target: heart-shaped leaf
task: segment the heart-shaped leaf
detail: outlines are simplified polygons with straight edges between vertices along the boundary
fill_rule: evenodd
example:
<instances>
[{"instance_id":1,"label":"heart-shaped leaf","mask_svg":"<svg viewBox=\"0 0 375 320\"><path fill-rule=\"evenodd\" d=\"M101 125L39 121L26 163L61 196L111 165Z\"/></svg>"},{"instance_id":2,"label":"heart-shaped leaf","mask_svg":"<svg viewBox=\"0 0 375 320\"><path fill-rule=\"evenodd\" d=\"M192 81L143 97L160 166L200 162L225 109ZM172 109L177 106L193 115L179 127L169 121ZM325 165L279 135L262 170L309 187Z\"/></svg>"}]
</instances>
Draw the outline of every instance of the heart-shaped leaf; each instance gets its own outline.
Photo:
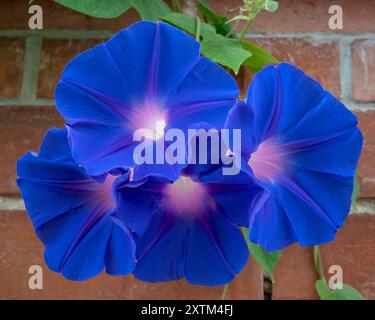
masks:
<instances>
[{"instance_id":1,"label":"heart-shaped leaf","mask_svg":"<svg viewBox=\"0 0 375 320\"><path fill-rule=\"evenodd\" d=\"M91 16L99 18L114 18L119 16L128 10L131 6L130 0L94 0L96 1L88 0L54 0L58 3L75 11Z\"/></svg>"},{"instance_id":2,"label":"heart-shaped leaf","mask_svg":"<svg viewBox=\"0 0 375 320\"><path fill-rule=\"evenodd\" d=\"M217 33L214 27L206 23L201 23L201 30L200 34L202 38L201 44L202 46L202 54L203 54L212 60L224 66L231 68L236 73L238 73L240 67L244 61L250 57L251 53L243 48L238 39L234 39L222 36L223 35ZM196 19L179 13L172 13L163 17L162 20L193 35L196 33Z\"/></svg>"},{"instance_id":3,"label":"heart-shaped leaf","mask_svg":"<svg viewBox=\"0 0 375 320\"><path fill-rule=\"evenodd\" d=\"M275 281L274 276L274 271L281 254L282 251L280 250L272 252L267 252L259 245L258 245L251 243L248 239L248 229L246 228L242 228L243 233L249 249L251 254L263 268L265 272L271 280L273 282Z\"/></svg>"},{"instance_id":4,"label":"heart-shaped leaf","mask_svg":"<svg viewBox=\"0 0 375 320\"><path fill-rule=\"evenodd\" d=\"M133 7L135 8L140 15L143 20L153 21L157 21L162 17L166 15L171 12L171 10L167 4L163 1L161 0L132 0L131 2Z\"/></svg>"},{"instance_id":5,"label":"heart-shaped leaf","mask_svg":"<svg viewBox=\"0 0 375 320\"><path fill-rule=\"evenodd\" d=\"M338 288L334 290L331 290L328 285L324 280L318 280L315 285L317 291L322 301L323 300L364 300L364 297L354 288L348 285L344 284L343 285L341 289Z\"/></svg>"}]
</instances>

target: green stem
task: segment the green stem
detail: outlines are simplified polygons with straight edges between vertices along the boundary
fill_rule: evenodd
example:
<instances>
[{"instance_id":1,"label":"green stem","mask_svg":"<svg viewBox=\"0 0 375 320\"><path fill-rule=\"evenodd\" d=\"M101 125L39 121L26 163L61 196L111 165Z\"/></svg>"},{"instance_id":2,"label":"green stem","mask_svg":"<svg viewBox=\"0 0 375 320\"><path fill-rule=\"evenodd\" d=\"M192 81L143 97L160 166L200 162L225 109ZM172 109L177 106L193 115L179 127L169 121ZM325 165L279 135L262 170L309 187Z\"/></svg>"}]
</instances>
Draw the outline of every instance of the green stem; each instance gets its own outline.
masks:
<instances>
[{"instance_id":1,"label":"green stem","mask_svg":"<svg viewBox=\"0 0 375 320\"><path fill-rule=\"evenodd\" d=\"M233 34L235 30L238 25L239 22L237 20L231 28L230 32L229 32L224 36L227 37L229 38L232 34Z\"/></svg>"},{"instance_id":2,"label":"green stem","mask_svg":"<svg viewBox=\"0 0 375 320\"><path fill-rule=\"evenodd\" d=\"M198 17L196 17L196 28L195 37L196 41L198 41L199 43L200 39L201 25L200 18Z\"/></svg>"},{"instance_id":3,"label":"green stem","mask_svg":"<svg viewBox=\"0 0 375 320\"><path fill-rule=\"evenodd\" d=\"M229 286L229 283L224 286L221 298L221 300L226 300L227 298Z\"/></svg>"},{"instance_id":4,"label":"green stem","mask_svg":"<svg viewBox=\"0 0 375 320\"><path fill-rule=\"evenodd\" d=\"M249 19L246 23L244 27L241 32L240 36L240 40L244 39L243 38L247 33L250 27L253 20L253 18L249 18Z\"/></svg>"},{"instance_id":5,"label":"green stem","mask_svg":"<svg viewBox=\"0 0 375 320\"><path fill-rule=\"evenodd\" d=\"M172 0L172 5L173 11L178 12L182 12L182 8L179 0Z\"/></svg>"},{"instance_id":6,"label":"green stem","mask_svg":"<svg viewBox=\"0 0 375 320\"><path fill-rule=\"evenodd\" d=\"M322 261L319 246L315 245L313 249L313 256L315 269L318 275L321 280L326 281L323 270Z\"/></svg>"}]
</instances>

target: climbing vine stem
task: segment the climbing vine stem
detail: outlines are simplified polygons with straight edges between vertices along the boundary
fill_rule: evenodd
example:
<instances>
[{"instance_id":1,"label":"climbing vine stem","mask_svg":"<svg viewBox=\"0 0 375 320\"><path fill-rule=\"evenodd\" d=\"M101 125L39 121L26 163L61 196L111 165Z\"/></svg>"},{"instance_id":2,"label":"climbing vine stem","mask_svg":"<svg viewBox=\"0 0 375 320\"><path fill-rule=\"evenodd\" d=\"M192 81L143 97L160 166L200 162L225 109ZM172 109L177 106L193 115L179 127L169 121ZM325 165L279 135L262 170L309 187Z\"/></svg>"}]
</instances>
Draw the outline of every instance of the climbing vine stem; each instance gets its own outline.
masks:
<instances>
[{"instance_id":1,"label":"climbing vine stem","mask_svg":"<svg viewBox=\"0 0 375 320\"><path fill-rule=\"evenodd\" d=\"M229 286L229 283L224 286L221 298L221 300L226 300L227 298Z\"/></svg>"},{"instance_id":2,"label":"climbing vine stem","mask_svg":"<svg viewBox=\"0 0 375 320\"><path fill-rule=\"evenodd\" d=\"M321 257L320 250L319 246L315 245L313 248L313 256L315 269L320 279L326 281L323 270L322 261Z\"/></svg>"}]
</instances>

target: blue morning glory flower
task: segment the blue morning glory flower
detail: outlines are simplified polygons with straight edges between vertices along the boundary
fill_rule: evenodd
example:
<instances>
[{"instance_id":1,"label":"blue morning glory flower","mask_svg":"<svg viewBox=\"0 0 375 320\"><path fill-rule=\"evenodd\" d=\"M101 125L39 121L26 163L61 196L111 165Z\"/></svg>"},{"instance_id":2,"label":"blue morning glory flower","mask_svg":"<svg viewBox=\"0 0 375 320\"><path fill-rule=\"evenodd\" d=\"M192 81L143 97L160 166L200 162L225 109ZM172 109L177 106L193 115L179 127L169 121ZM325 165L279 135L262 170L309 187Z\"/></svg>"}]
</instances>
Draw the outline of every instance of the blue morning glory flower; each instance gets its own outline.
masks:
<instances>
[{"instance_id":1,"label":"blue morning glory flower","mask_svg":"<svg viewBox=\"0 0 375 320\"><path fill-rule=\"evenodd\" d=\"M337 231L342 225L350 210L353 178L362 147L362 136L357 126L357 119L349 110L317 82L292 65L285 63L274 66L268 66L255 76L249 88L246 102L238 103L229 113L226 127L231 128L242 128L242 154L252 169L256 177L271 194L260 211L250 216L250 241L261 245L268 251L280 249L297 241L304 246L320 244L333 240Z\"/></svg>"},{"instance_id":2,"label":"blue morning glory flower","mask_svg":"<svg viewBox=\"0 0 375 320\"><path fill-rule=\"evenodd\" d=\"M134 167L133 152L137 142L133 142L133 133L138 129L148 129L157 131L155 137L162 135L165 128L184 128L193 123L201 121L207 122L219 128L223 127L228 110L235 104L238 94L238 90L235 80L222 68L208 59L200 56L200 44L189 35L169 25L163 23L139 22L118 33L109 41L79 55L67 65L57 86L55 96L57 107L67 122L73 158L94 177L116 169ZM155 123L163 124L155 130Z\"/></svg>"},{"instance_id":3,"label":"blue morning glory flower","mask_svg":"<svg viewBox=\"0 0 375 320\"><path fill-rule=\"evenodd\" d=\"M50 269L56 272L60 272L65 277L72 280L84 280L97 275L104 270L108 273L114 275L125 275L134 270L135 262L135 245L129 230L119 218L112 193L112 184L116 177L108 175L102 184L87 175L72 159L68 142L66 129L52 129L46 134L39 153L27 153L19 160L17 169L19 177L17 183L20 189L29 215L36 230L37 235L45 245L45 260Z\"/></svg>"},{"instance_id":4,"label":"blue morning glory flower","mask_svg":"<svg viewBox=\"0 0 375 320\"><path fill-rule=\"evenodd\" d=\"M138 279L151 282L175 280L185 278L189 283L212 286L230 282L236 274L240 272L246 264L248 257L247 245L239 227L248 225L248 216L249 210L257 211L264 201L264 191L255 181L250 171L242 170L236 175L223 175L221 166L190 164L183 169L177 180L172 180L166 175L137 174L137 167L134 171L134 181L123 175L116 181L117 201L121 218L135 233L137 263L134 274Z\"/></svg>"}]
</instances>

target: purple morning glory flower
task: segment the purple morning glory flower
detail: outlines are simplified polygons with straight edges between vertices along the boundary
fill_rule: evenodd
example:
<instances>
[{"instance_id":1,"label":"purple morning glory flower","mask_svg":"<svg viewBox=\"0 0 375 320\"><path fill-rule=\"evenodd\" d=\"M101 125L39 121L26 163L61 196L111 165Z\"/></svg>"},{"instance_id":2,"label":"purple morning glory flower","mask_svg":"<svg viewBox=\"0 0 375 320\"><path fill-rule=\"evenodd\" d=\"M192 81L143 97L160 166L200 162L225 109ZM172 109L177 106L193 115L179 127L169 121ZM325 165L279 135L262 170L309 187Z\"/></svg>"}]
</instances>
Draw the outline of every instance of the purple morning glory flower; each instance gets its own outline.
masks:
<instances>
[{"instance_id":1,"label":"purple morning glory flower","mask_svg":"<svg viewBox=\"0 0 375 320\"><path fill-rule=\"evenodd\" d=\"M36 234L46 246L45 259L47 264L53 271L62 273L64 277L74 280L84 280L97 275L104 270L108 273L114 275L125 275L134 270L135 262L135 245L129 230L118 217L112 191L112 184L116 177L108 174L103 183L99 183L88 175L72 159L68 142L66 129L52 129L46 134L39 153L27 153L19 160L17 169L19 177L17 183L20 189L29 215L36 230Z\"/></svg>"},{"instance_id":2,"label":"purple morning glory flower","mask_svg":"<svg viewBox=\"0 0 375 320\"><path fill-rule=\"evenodd\" d=\"M235 80L222 68L208 59L200 56L200 44L189 35L169 25L163 23L139 22L118 33L109 41L79 55L67 65L56 88L55 98L58 109L67 121L73 158L93 176L97 176L115 169L134 167L133 152L138 142L133 142L133 133L138 129L157 130L155 136L162 135L163 129L176 128L182 129L195 122L207 122L218 128L222 128L229 108L235 104L238 94L238 90ZM161 128L155 129L155 123L163 124Z\"/></svg>"},{"instance_id":3,"label":"purple morning glory flower","mask_svg":"<svg viewBox=\"0 0 375 320\"><path fill-rule=\"evenodd\" d=\"M357 126L357 119L349 110L317 82L292 65L285 63L274 66L268 66L255 76L249 88L246 102L238 103L229 113L226 127L231 128L242 128L242 154L252 169L256 177L271 194L258 214L252 214L250 220L250 240L261 245L268 251L280 249L297 241L304 246L321 244L332 240L350 211L353 178L362 147L362 136Z\"/></svg>"},{"instance_id":4,"label":"purple morning glory flower","mask_svg":"<svg viewBox=\"0 0 375 320\"><path fill-rule=\"evenodd\" d=\"M249 210L257 211L264 201L264 191L255 181L250 171L242 170L236 175L223 175L221 166L203 166L190 164L184 169L177 180L172 181L166 176L145 174L132 181L125 176L121 177L116 181L117 201L121 218L135 233L134 237L137 247L137 263L134 275L140 280L153 282L174 280L185 278L189 283L205 285L220 285L230 282L236 274L242 270L248 260L248 250L247 245L239 227L248 225L248 216Z\"/></svg>"}]
</instances>

